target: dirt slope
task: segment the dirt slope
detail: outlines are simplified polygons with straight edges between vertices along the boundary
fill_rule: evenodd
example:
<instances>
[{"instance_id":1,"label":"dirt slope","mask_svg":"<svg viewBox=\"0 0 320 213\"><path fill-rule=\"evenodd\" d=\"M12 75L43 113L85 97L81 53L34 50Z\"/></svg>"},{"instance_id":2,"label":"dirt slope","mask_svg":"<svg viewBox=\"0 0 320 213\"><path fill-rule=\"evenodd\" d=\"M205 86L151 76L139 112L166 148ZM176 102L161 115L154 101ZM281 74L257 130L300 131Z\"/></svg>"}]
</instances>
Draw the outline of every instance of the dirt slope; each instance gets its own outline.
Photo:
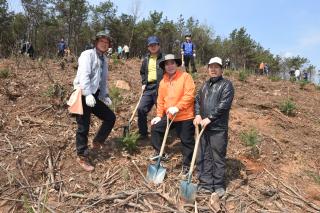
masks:
<instances>
[{"instance_id":1,"label":"dirt slope","mask_svg":"<svg viewBox=\"0 0 320 213\"><path fill-rule=\"evenodd\" d=\"M110 62L110 81L113 87L117 79L130 83L131 91L121 91L122 101L116 108L117 119L115 128L108 139L108 149L91 155L97 169L92 173L83 172L75 163L75 134L76 126L75 119L68 114L65 102L72 90L72 82L76 72L72 63L68 63L63 71L57 61L47 60L42 62L19 58L0 61L0 70L9 69L10 73L9 78L0 78L0 212L30 212L34 211L57 212L194 212L194 206L181 203L178 196L180 176L181 158L179 141L171 135L168 151L174 155L166 165L168 175L162 186L154 186L145 183L135 164L145 173L147 167L151 162L147 159L153 152L149 141L140 141L138 151L130 155L120 147L118 138L122 135L122 125L127 122L139 96L141 86L139 73L140 61L130 60L124 63ZM211 206L208 197L198 197L197 204L199 212L211 212L215 209L220 208L228 212L300 212L320 212L320 91L310 84L301 90L299 84L286 81L273 82L265 77L251 76L244 82L239 81L237 73L231 73L228 77L235 86L235 98L231 112L227 168L228 196ZM258 146L259 155L255 158L240 139L241 133L255 127L258 133L260 142ZM295 116L289 117L281 113L278 106L289 97L297 106ZM195 79L198 88L206 77L206 68L202 67ZM95 118L91 122L89 142L101 122ZM133 130L137 128L135 119ZM150 120L154 114L150 113Z\"/></svg>"}]
</instances>

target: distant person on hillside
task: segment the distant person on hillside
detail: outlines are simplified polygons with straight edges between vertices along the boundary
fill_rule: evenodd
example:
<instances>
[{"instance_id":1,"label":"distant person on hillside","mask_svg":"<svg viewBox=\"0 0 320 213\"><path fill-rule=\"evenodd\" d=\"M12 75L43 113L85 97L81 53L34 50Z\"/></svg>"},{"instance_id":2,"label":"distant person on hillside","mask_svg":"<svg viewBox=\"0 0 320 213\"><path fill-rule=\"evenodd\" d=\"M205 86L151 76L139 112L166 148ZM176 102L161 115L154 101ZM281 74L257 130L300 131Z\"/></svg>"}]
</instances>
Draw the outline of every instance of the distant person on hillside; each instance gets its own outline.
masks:
<instances>
[{"instance_id":1,"label":"distant person on hillside","mask_svg":"<svg viewBox=\"0 0 320 213\"><path fill-rule=\"evenodd\" d=\"M305 69L303 72L303 79L306 81L308 81L308 73Z\"/></svg>"},{"instance_id":2,"label":"distant person on hillside","mask_svg":"<svg viewBox=\"0 0 320 213\"><path fill-rule=\"evenodd\" d=\"M225 61L224 65L224 69L230 69L230 65L231 63L229 58L228 57Z\"/></svg>"},{"instance_id":3,"label":"distant person on hillside","mask_svg":"<svg viewBox=\"0 0 320 213\"><path fill-rule=\"evenodd\" d=\"M61 39L58 44L58 57L63 58L65 53L66 45L65 40L64 42L64 38L61 38Z\"/></svg>"},{"instance_id":4,"label":"distant person on hillside","mask_svg":"<svg viewBox=\"0 0 320 213\"><path fill-rule=\"evenodd\" d=\"M129 47L126 45L124 45L123 49L124 55L125 56L123 56L125 60L129 59Z\"/></svg>"},{"instance_id":5,"label":"distant person on hillside","mask_svg":"<svg viewBox=\"0 0 320 213\"><path fill-rule=\"evenodd\" d=\"M196 56L195 44L191 41L191 34L187 34L186 36L185 34L185 40L181 45L181 54L183 58L186 71L189 72L189 63L191 64L192 72L197 72L195 65L195 61L194 60Z\"/></svg>"},{"instance_id":6,"label":"distant person on hillside","mask_svg":"<svg viewBox=\"0 0 320 213\"><path fill-rule=\"evenodd\" d=\"M199 153L197 167L199 180L198 189L200 193L210 194L214 192L220 197L225 195L226 154L228 141L228 130L229 114L234 96L234 88L231 81L223 78L222 60L218 56L210 59L208 66L208 72L209 78L199 89L195 99L195 114L194 125L200 125L205 128L204 133L201 138L201 142L199 148Z\"/></svg>"},{"instance_id":7,"label":"distant person on hillside","mask_svg":"<svg viewBox=\"0 0 320 213\"><path fill-rule=\"evenodd\" d=\"M147 40L147 45L148 53L143 59L142 64L140 69L140 73L142 81L142 88L143 94L142 98L138 107L138 123L140 138L145 140L148 136L147 116L150 111L154 105L156 105L157 96L157 92L160 82L163 77L163 69L158 65L163 59L163 55L160 49L160 39L156 36L150 36Z\"/></svg>"},{"instance_id":8,"label":"distant person on hillside","mask_svg":"<svg viewBox=\"0 0 320 213\"><path fill-rule=\"evenodd\" d=\"M262 75L263 75L264 71L264 66L265 66L264 62L261 62L259 66L259 74Z\"/></svg>"},{"instance_id":9,"label":"distant person on hillside","mask_svg":"<svg viewBox=\"0 0 320 213\"><path fill-rule=\"evenodd\" d=\"M122 52L123 50L121 46L119 45L117 49L117 55L118 59L121 59L122 57Z\"/></svg>"},{"instance_id":10,"label":"distant person on hillside","mask_svg":"<svg viewBox=\"0 0 320 213\"><path fill-rule=\"evenodd\" d=\"M292 67L289 72L290 78L294 78L295 76L295 71Z\"/></svg>"},{"instance_id":11,"label":"distant person on hillside","mask_svg":"<svg viewBox=\"0 0 320 213\"><path fill-rule=\"evenodd\" d=\"M82 98L83 115L76 115L77 128L76 137L76 141L77 161L84 170L89 171L95 170L89 159L88 142L88 138L91 116L92 113L102 120L102 123L97 133L92 142L92 149L97 150L104 148L106 138L108 137L115 123L116 117L113 111L109 107L112 103L112 102L108 94L108 64L107 59L104 54L106 53L111 43L111 38L106 32L102 31L97 33L95 41L95 48L83 51L79 57L78 64L79 64L76 77L73 81L75 89L81 88Z\"/></svg>"},{"instance_id":12,"label":"distant person on hillside","mask_svg":"<svg viewBox=\"0 0 320 213\"><path fill-rule=\"evenodd\" d=\"M30 58L34 59L34 49L32 43L30 42L27 50L27 54Z\"/></svg>"},{"instance_id":13,"label":"distant person on hillside","mask_svg":"<svg viewBox=\"0 0 320 213\"><path fill-rule=\"evenodd\" d=\"M296 69L295 72L295 76L296 80L300 81L301 79L301 71L298 69Z\"/></svg>"},{"instance_id":14,"label":"distant person on hillside","mask_svg":"<svg viewBox=\"0 0 320 213\"><path fill-rule=\"evenodd\" d=\"M264 73L267 77L269 74L269 66L266 62L264 65Z\"/></svg>"}]
</instances>

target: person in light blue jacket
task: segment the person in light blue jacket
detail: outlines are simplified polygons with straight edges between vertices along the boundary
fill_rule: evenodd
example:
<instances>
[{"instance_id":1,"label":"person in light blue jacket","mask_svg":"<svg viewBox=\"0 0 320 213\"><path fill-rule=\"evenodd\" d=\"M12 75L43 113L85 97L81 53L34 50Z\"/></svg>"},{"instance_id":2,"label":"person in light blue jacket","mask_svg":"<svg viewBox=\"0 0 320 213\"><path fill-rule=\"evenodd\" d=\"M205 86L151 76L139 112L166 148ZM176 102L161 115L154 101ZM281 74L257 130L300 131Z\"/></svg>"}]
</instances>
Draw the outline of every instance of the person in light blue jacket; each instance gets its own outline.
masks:
<instances>
[{"instance_id":1,"label":"person in light blue jacket","mask_svg":"<svg viewBox=\"0 0 320 213\"><path fill-rule=\"evenodd\" d=\"M87 50L81 53L77 64L79 64L76 77L74 80L74 89L81 88L82 96L83 115L76 115L76 119L78 126L76 134L76 139L77 161L84 170L89 171L95 170L89 159L88 144L88 134L89 130L91 113L97 116L103 122L92 142L92 148L95 150L103 148L106 139L110 133L114 125L116 118L115 114L108 106L112 104L112 102L108 94L108 66L105 54L111 45L111 39L107 32L102 31L97 33L95 41L95 48Z\"/></svg>"}]
</instances>

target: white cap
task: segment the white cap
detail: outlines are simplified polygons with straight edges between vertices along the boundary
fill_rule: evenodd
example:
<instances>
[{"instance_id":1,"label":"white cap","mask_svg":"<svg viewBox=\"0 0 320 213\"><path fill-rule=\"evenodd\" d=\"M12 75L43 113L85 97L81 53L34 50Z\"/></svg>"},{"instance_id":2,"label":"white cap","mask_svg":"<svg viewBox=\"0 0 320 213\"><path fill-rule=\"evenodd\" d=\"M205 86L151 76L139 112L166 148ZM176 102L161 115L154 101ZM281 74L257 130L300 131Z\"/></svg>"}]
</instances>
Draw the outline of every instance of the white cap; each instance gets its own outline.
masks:
<instances>
[{"instance_id":1,"label":"white cap","mask_svg":"<svg viewBox=\"0 0 320 213\"><path fill-rule=\"evenodd\" d=\"M215 58L211 58L208 64L209 65L215 63L220 64L218 65L222 66L222 59L218 57L213 57Z\"/></svg>"}]
</instances>

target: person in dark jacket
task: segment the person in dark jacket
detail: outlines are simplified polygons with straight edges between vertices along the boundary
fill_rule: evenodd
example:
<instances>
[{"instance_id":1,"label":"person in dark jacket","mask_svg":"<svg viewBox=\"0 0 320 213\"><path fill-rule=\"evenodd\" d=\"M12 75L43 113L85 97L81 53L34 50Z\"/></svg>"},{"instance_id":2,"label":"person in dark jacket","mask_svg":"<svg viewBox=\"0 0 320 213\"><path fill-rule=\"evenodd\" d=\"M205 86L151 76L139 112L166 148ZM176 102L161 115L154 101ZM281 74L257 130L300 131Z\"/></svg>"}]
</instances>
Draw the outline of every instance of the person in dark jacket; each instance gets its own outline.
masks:
<instances>
[{"instance_id":1,"label":"person in dark jacket","mask_svg":"<svg viewBox=\"0 0 320 213\"><path fill-rule=\"evenodd\" d=\"M201 140L197 164L199 179L199 192L208 193L216 192L220 198L225 195L225 181L226 159L226 152L227 148L229 112L231 107L234 95L234 89L232 83L228 80L222 77L223 70L222 69L222 60L218 57L213 57L208 64L208 73L210 77L202 86L196 95L195 106L195 114L194 125L201 125L205 130Z\"/></svg>"},{"instance_id":2,"label":"person in dark jacket","mask_svg":"<svg viewBox=\"0 0 320 213\"><path fill-rule=\"evenodd\" d=\"M149 52L145 58L144 58L141 66L140 73L142 80L142 86L143 94L142 98L138 107L138 123L140 138L144 139L148 137L147 116L149 112L156 103L157 97L157 90L160 82L163 76L163 69L158 65L163 59L163 54L160 50L160 41L158 37L154 36L150 36L147 40L147 47Z\"/></svg>"}]
</instances>

